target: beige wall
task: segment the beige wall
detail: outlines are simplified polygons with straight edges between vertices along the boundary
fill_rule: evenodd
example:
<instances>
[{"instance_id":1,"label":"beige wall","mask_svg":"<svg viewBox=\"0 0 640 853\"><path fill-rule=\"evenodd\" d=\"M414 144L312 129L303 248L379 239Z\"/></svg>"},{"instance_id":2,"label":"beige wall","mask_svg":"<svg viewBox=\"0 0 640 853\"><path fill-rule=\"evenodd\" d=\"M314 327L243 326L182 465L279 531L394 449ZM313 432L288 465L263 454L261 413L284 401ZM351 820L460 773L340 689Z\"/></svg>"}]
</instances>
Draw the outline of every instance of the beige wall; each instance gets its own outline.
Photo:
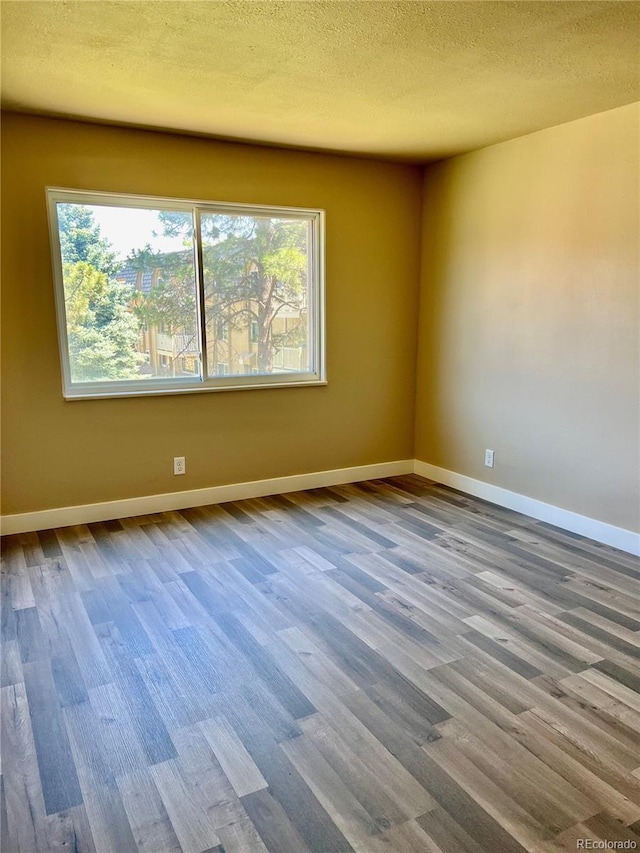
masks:
<instances>
[{"instance_id":1,"label":"beige wall","mask_svg":"<svg viewBox=\"0 0 640 853\"><path fill-rule=\"evenodd\" d=\"M597 115L446 161L426 170L423 230L423 253L417 393L416 457L422 460L627 529L640 530L638 393L639 389L638 160L638 104ZM495 449L495 469L483 466L484 448Z\"/></svg>"},{"instance_id":2,"label":"beige wall","mask_svg":"<svg viewBox=\"0 0 640 853\"><path fill-rule=\"evenodd\" d=\"M3 243L3 513L8 514L409 458L413 452L416 315L419 270L420 168L359 159L288 151L8 114L3 121L2 179ZM112 400L63 401L61 390L44 188L48 185L95 190L325 208L327 212L327 386ZM188 475L176 479L172 473L172 457L186 454Z\"/></svg>"}]
</instances>

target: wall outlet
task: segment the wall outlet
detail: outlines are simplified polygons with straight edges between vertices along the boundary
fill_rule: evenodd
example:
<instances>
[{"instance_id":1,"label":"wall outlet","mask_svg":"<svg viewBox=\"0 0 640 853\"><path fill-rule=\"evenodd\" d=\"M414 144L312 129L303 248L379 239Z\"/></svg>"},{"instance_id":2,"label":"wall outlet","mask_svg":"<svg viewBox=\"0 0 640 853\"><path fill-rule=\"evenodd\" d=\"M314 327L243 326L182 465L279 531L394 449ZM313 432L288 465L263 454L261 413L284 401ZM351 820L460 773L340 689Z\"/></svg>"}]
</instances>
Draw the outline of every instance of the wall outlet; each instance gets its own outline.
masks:
<instances>
[{"instance_id":1,"label":"wall outlet","mask_svg":"<svg viewBox=\"0 0 640 853\"><path fill-rule=\"evenodd\" d=\"M174 457L173 463L174 469L174 475L184 475L186 472L186 460L184 456L180 457Z\"/></svg>"},{"instance_id":2,"label":"wall outlet","mask_svg":"<svg viewBox=\"0 0 640 853\"><path fill-rule=\"evenodd\" d=\"M491 449L486 449L485 454L484 463L486 467L493 468L494 466L494 451Z\"/></svg>"}]
</instances>

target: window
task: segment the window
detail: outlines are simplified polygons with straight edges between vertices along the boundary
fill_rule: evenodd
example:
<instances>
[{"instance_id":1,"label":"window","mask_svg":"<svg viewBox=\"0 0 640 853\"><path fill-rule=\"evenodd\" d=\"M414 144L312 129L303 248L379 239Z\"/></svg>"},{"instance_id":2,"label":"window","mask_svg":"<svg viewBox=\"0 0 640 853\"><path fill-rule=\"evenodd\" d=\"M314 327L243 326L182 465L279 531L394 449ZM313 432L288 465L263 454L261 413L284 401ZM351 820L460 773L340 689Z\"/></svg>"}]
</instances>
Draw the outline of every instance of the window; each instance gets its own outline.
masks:
<instances>
[{"instance_id":1,"label":"window","mask_svg":"<svg viewBox=\"0 0 640 853\"><path fill-rule=\"evenodd\" d=\"M218 320L216 324L216 331L218 338L222 341L228 341L228 323L223 320Z\"/></svg>"},{"instance_id":2,"label":"window","mask_svg":"<svg viewBox=\"0 0 640 853\"><path fill-rule=\"evenodd\" d=\"M69 398L106 397L324 383L323 262L323 211L262 207L48 189L48 198L64 397Z\"/></svg>"}]
</instances>

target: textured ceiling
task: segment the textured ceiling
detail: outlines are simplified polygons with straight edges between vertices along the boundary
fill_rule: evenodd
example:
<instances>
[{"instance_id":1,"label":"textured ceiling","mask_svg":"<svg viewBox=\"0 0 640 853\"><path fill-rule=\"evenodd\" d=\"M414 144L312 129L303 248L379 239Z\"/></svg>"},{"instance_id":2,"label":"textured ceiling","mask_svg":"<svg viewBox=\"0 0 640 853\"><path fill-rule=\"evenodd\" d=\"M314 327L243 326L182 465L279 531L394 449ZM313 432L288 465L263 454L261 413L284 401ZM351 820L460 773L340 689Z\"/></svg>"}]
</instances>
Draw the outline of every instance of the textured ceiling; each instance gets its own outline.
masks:
<instances>
[{"instance_id":1,"label":"textured ceiling","mask_svg":"<svg viewBox=\"0 0 640 853\"><path fill-rule=\"evenodd\" d=\"M640 2L388 2L340 0L336 2L236 2L171 2L89 2L74 0L5 0L1 3L3 61L2 92L4 108L255 141L424 161L469 150L640 99Z\"/></svg>"}]
</instances>

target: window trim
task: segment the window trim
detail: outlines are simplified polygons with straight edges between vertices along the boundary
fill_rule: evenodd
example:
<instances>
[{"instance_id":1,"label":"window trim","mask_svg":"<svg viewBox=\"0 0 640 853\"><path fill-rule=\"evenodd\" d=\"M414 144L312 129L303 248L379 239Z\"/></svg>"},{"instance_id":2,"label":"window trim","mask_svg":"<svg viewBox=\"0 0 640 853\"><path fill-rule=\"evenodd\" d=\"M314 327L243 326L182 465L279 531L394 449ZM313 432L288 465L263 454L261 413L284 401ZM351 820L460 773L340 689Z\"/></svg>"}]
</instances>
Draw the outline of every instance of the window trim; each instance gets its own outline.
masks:
<instances>
[{"instance_id":1,"label":"window trim","mask_svg":"<svg viewBox=\"0 0 640 853\"><path fill-rule=\"evenodd\" d=\"M259 205L191 199L47 187L46 191L54 287L57 329L63 391L65 400L131 397L326 385L325 324L325 211L321 209ZM71 381L62 262L57 213L57 203L178 210L192 213L194 225L194 258L197 294L196 311L202 358L202 377L194 381L186 377L78 382ZM203 212L222 214L298 219L310 219L309 250L308 320L313 345L309 347L311 369L307 372L278 374L243 374L224 377L207 375L205 305L200 217Z\"/></svg>"}]
</instances>

